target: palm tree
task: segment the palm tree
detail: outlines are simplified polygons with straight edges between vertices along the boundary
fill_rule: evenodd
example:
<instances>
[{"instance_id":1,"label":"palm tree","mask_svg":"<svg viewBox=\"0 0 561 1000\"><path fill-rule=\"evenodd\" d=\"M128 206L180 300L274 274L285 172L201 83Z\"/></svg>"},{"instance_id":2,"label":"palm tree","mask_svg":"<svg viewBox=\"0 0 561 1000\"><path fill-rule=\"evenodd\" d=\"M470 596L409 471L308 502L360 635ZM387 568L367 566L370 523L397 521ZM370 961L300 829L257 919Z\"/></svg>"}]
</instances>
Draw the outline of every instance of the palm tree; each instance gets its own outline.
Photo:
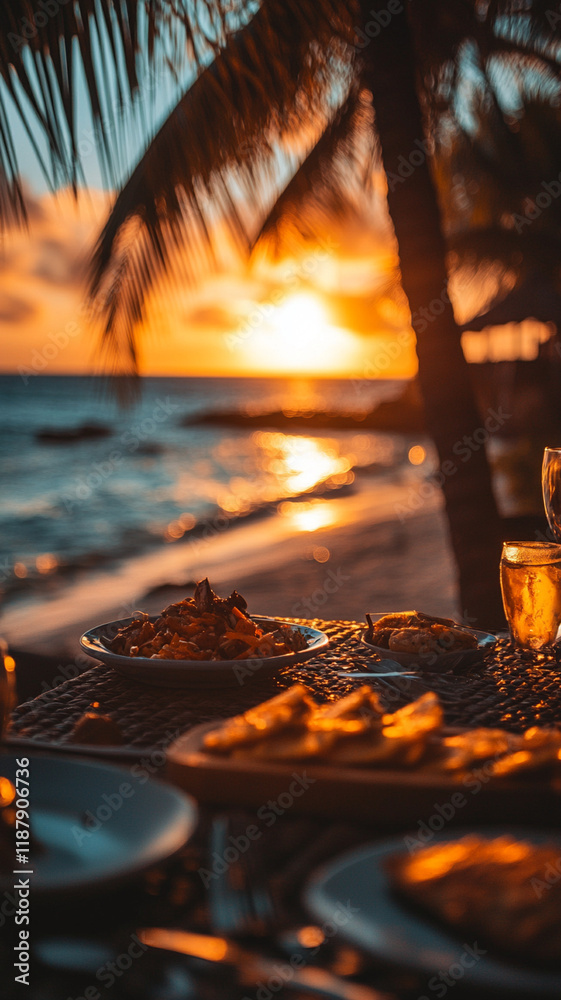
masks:
<instances>
[{"instance_id":1,"label":"palm tree","mask_svg":"<svg viewBox=\"0 0 561 1000\"><path fill-rule=\"evenodd\" d=\"M451 188L451 176L468 176L470 192L463 190L460 204L448 199L449 246L455 251L457 267L471 268L492 267L501 278L496 298L483 313L462 324L462 329L473 330L533 318L543 323L552 323L561 331L561 116L558 105L559 81L544 74L531 80L532 92L518 91L510 109L503 109L490 85L475 109L475 120L470 130L459 129L440 164L441 181Z\"/></svg>"},{"instance_id":2,"label":"palm tree","mask_svg":"<svg viewBox=\"0 0 561 1000\"><path fill-rule=\"evenodd\" d=\"M403 288L408 298L417 339L419 374L429 432L435 441L440 459L440 480L446 503L452 545L460 572L460 590L465 617L481 621L500 621L498 588L494 584L499 557L500 525L484 448L473 446L483 420L478 412L448 291L447 254L438 202L428 156L423 154L427 141L416 85L416 62L406 9L389 23L379 46L368 48L364 74L372 93L384 167L388 177L388 204L398 243Z\"/></svg>"},{"instance_id":3,"label":"palm tree","mask_svg":"<svg viewBox=\"0 0 561 1000\"><path fill-rule=\"evenodd\" d=\"M217 220L249 251L264 237L279 236L288 221L293 227L310 226L313 213L340 210L369 179L378 139L388 180L388 201L398 244L403 286L411 308L428 427L441 457L439 473L459 572L463 609L468 618L491 622L500 620L497 574L500 527L485 452L473 436L485 424L476 407L447 288L447 251L428 144L454 109L455 83L467 50L475 51L484 70L495 53L510 59L533 59L536 70L554 62L547 5L537 2L521 11L515 2L465 0L453 8L442 0L390 0L264 0L259 4L243 0L150 0L143 6L136 0L79 0L68 7L57 0L42 0L46 20L26 0L4 1L0 66L5 86L0 105L0 211L4 219L26 210L5 108L11 99L25 122L29 104L49 142L49 162L43 165L54 183L79 183L79 136L74 99L76 38L98 135L102 163L110 181L114 175L114 132L107 122L105 62L111 63L122 103L139 91L140 65L172 64L185 53L198 71L121 188L94 254L91 289L109 341L135 365L135 335L148 293L155 285L193 278L213 254ZM300 151L286 184L287 158L281 151L294 141Z\"/></svg>"}]
</instances>

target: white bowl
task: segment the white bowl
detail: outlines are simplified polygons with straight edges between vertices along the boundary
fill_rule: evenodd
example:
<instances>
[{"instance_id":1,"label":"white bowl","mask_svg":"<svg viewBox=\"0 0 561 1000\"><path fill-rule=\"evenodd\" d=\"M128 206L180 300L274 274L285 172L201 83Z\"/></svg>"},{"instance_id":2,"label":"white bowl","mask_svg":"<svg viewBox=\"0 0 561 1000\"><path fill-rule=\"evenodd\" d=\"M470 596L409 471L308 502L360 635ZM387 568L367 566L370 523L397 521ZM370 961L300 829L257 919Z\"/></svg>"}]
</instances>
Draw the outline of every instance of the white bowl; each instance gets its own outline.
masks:
<instances>
[{"instance_id":1,"label":"white bowl","mask_svg":"<svg viewBox=\"0 0 561 1000\"><path fill-rule=\"evenodd\" d=\"M362 642L368 649L382 657L391 659L406 667L413 667L428 672L440 672L450 670L460 665L467 667L471 663L475 663L497 642L497 637L487 632L454 623L458 627L476 637L477 641L477 647L450 651L434 652L423 654L402 652L375 645L366 638L366 629L362 635ZM390 611L371 615L372 621L376 622Z\"/></svg>"},{"instance_id":2,"label":"white bowl","mask_svg":"<svg viewBox=\"0 0 561 1000\"><path fill-rule=\"evenodd\" d=\"M91 656L111 666L132 679L145 683L170 687L212 686L216 684L232 686L237 684L241 686L253 679L274 675L281 667L304 661L315 656L327 647L329 640L326 634L310 627L272 618L251 616L253 622L269 631L281 626L304 635L308 647L294 652L271 657L231 660L202 661L198 660L173 660L143 657L134 657L113 653L104 642L114 638L118 630L131 623L134 619L128 618L95 626L82 635L80 642L82 649ZM149 620L156 621L159 616L152 616Z\"/></svg>"}]
</instances>

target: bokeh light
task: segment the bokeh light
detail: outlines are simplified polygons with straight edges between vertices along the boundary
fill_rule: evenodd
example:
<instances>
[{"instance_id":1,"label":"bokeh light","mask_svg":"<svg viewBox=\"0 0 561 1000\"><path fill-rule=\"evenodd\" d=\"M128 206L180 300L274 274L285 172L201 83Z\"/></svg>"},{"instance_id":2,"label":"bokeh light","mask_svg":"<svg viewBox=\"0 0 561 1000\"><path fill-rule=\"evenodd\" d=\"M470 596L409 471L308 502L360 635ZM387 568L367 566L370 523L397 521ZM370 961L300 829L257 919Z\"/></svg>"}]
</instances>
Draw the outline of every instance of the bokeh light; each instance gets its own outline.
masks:
<instances>
[{"instance_id":1,"label":"bokeh light","mask_svg":"<svg viewBox=\"0 0 561 1000\"><path fill-rule=\"evenodd\" d=\"M420 445L414 445L409 449L408 456L409 462L413 465L417 466L423 464L426 458L426 452L425 448Z\"/></svg>"}]
</instances>

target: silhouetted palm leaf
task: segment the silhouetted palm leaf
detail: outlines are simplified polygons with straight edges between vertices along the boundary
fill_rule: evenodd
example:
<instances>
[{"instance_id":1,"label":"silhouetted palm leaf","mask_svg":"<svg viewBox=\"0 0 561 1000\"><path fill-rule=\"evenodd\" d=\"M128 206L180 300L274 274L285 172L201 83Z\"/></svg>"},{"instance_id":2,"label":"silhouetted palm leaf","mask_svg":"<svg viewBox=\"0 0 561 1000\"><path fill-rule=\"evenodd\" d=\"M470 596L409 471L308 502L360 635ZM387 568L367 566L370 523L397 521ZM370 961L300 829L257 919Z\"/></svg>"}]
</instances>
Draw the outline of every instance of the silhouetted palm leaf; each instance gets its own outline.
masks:
<instances>
[{"instance_id":1,"label":"silhouetted palm leaf","mask_svg":"<svg viewBox=\"0 0 561 1000\"><path fill-rule=\"evenodd\" d=\"M201 66L222 43L234 5L226 0L73 0L45 0L40 4L26 0L3 0L0 7L0 210L5 209L0 222L7 221L8 205L22 213L19 168L14 154L8 110L14 107L51 187L69 184L75 187L81 178L80 145L84 135L84 118L77 113L76 96L78 75L83 74L102 169L108 182L114 186L120 179L117 167L119 161L122 111L129 108L150 67L156 81L173 67L178 74L187 61ZM43 156L37 140L38 130L49 145L47 159ZM248 6L240 1L237 6L241 12Z\"/></svg>"},{"instance_id":2,"label":"silhouetted palm leaf","mask_svg":"<svg viewBox=\"0 0 561 1000\"><path fill-rule=\"evenodd\" d=\"M358 210L361 197L372 175L376 147L370 96L355 84L341 106L335 110L329 123L301 162L289 182L279 195L253 240L253 248L261 241L271 241L277 249L286 244L287 234L291 230L304 237L312 236L325 227L325 220L348 217Z\"/></svg>"},{"instance_id":3,"label":"silhouetted palm leaf","mask_svg":"<svg viewBox=\"0 0 561 1000\"><path fill-rule=\"evenodd\" d=\"M123 0L112 17L113 4L99 4L92 0L61 4L54 0L39 6L26 0L16 0L1 4L0 65L3 80L2 109L6 109L6 92L14 103L32 144L36 146L34 120L38 122L48 142L50 161L43 164L45 173L53 185L69 182L76 185L79 168L79 144L82 125L76 117L76 74L81 61L91 109L104 163L111 175L110 148L104 116L107 97L107 82L101 61L96 58L96 48L100 39L104 38L114 64L122 55L124 71L116 76L119 97L122 102L138 87L137 64L146 29L139 29L137 0ZM152 0L148 7L147 26L161 15L161 2Z\"/></svg>"},{"instance_id":4,"label":"silhouetted palm leaf","mask_svg":"<svg viewBox=\"0 0 561 1000\"><path fill-rule=\"evenodd\" d=\"M246 27L231 34L210 65L203 70L163 124L120 193L95 251L91 293L99 304L107 334L115 347L125 346L130 358L135 326L142 319L146 294L156 285L195 277L213 257L216 223L225 224L236 242L247 251L252 243L252 231L267 209L257 180L264 177L274 184L279 170L274 151L285 135L308 134L324 124L336 81L340 83L345 67L345 47L341 37L349 28L341 21L339 34L333 35L334 16L331 4L297 3L293 0L267 0Z\"/></svg>"},{"instance_id":5,"label":"silhouetted palm leaf","mask_svg":"<svg viewBox=\"0 0 561 1000\"><path fill-rule=\"evenodd\" d=\"M79 184L81 123L76 108L75 80L82 67L102 168L108 183L114 184L122 178L122 109L142 106L142 82L148 66L153 73L174 71L181 85L187 63L199 68L197 78L158 131L118 196L95 253L92 286L112 346L123 345L130 359L133 355L134 329L144 314L144 300L156 283L194 277L212 260L215 223L220 217L240 245L250 250L258 233L277 237L291 230L290 219L308 227L329 210L349 208L349 177L358 177L360 141L366 108L350 109L360 93L362 43L354 37L362 16L359 0L149 0L78 0L69 4L46 0L46 14L37 18L39 8L29 0L0 3L0 67L4 89L0 91L0 222L23 216L24 202L6 108L12 101L40 158L36 124L49 143L44 172L52 185ZM467 77L476 100L495 101L492 78L501 62L551 86L558 71L561 30L546 0L488 0L461 0L453 5L439 0L414 0L407 8L414 29L423 107L438 149L458 128L458 94L465 95ZM286 158L280 164L278 151L286 137L297 134L305 155L296 157L293 177L286 183ZM107 80L112 77L118 105L111 108ZM481 144L474 156L485 156Z\"/></svg>"}]
</instances>

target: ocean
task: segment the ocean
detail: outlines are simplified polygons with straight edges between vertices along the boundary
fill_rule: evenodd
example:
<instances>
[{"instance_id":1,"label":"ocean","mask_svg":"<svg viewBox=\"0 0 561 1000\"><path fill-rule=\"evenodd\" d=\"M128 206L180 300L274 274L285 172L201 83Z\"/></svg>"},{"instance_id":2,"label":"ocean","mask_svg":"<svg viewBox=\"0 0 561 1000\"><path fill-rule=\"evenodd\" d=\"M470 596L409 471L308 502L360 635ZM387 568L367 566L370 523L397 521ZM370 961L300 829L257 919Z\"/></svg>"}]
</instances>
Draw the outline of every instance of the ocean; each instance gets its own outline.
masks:
<instances>
[{"instance_id":1,"label":"ocean","mask_svg":"<svg viewBox=\"0 0 561 1000\"><path fill-rule=\"evenodd\" d=\"M357 468L369 466L384 471L396 470L408 457L402 436L362 431L359 418L355 429L289 433L267 428L197 424L197 417L220 410L255 414L269 411L358 413L400 393L403 384L395 381L305 380L218 378L144 378L139 398L126 408L120 406L107 380L91 377L38 376L25 380L18 376L0 376L1 461L3 486L0 501L0 582L5 598L25 592L60 575L138 553L164 541L172 544L219 516L237 520L320 488L338 490L350 488ZM99 425L104 434L65 442L37 436L47 431L66 432L87 425Z\"/></svg>"}]
</instances>

